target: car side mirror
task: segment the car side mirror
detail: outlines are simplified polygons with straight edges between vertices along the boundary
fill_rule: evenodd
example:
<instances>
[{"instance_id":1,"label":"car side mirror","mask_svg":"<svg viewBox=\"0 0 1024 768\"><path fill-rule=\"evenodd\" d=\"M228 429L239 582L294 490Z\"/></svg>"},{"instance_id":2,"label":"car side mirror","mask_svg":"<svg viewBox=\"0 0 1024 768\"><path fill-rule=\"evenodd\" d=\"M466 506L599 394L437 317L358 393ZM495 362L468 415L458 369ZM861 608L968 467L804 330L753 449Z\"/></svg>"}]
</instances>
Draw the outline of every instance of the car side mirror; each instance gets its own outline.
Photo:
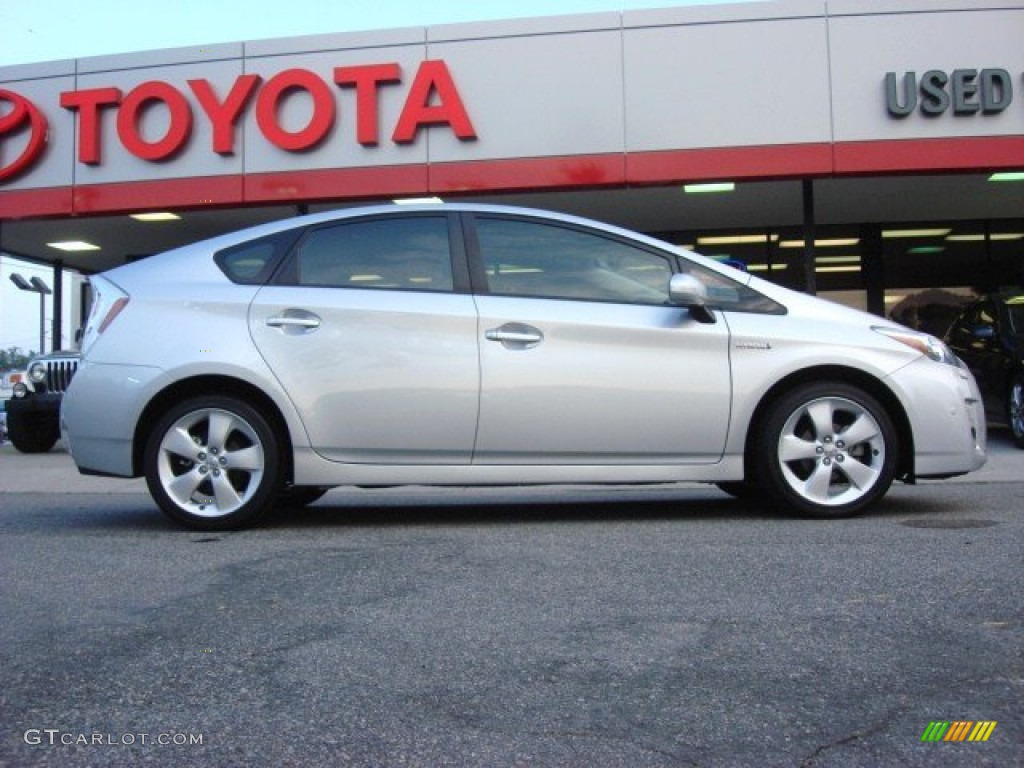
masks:
<instances>
[{"instance_id":1,"label":"car side mirror","mask_svg":"<svg viewBox=\"0 0 1024 768\"><path fill-rule=\"evenodd\" d=\"M707 307L708 299L708 294L706 286L696 278L687 274L675 274L670 278L669 287L669 300L674 305L687 308L698 322L710 324L716 322L714 315Z\"/></svg>"}]
</instances>

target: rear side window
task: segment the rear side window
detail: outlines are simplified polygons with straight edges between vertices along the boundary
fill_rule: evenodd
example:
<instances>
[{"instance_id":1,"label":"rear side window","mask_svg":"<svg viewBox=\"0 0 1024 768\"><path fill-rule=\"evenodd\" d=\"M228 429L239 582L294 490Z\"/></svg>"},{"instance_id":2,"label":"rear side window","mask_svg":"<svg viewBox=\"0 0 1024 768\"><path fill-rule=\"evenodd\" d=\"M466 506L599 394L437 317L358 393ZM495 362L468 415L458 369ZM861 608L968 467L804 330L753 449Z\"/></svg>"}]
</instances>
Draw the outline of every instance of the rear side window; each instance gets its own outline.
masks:
<instances>
[{"instance_id":1,"label":"rear side window","mask_svg":"<svg viewBox=\"0 0 1024 768\"><path fill-rule=\"evenodd\" d=\"M304 286L425 291L453 291L454 283L447 216L418 216L350 222L314 229L299 243L285 279L288 283Z\"/></svg>"},{"instance_id":2,"label":"rear side window","mask_svg":"<svg viewBox=\"0 0 1024 768\"><path fill-rule=\"evenodd\" d=\"M267 282L277 265L300 234L302 230L289 230L271 236L250 241L219 251L215 256L215 262L231 281L241 284L263 284Z\"/></svg>"}]
</instances>

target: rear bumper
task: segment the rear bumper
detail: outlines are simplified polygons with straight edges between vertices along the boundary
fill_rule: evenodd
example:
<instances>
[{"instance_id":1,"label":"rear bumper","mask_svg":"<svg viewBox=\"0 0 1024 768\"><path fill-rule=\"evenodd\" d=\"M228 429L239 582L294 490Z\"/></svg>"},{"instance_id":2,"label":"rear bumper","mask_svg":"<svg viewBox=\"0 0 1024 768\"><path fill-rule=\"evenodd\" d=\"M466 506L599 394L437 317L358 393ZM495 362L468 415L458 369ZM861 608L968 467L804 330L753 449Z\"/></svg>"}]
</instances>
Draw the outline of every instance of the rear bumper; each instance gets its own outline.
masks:
<instances>
[{"instance_id":1,"label":"rear bumper","mask_svg":"<svg viewBox=\"0 0 1024 768\"><path fill-rule=\"evenodd\" d=\"M60 428L72 458L82 473L126 477L136 476L133 465L133 444L135 428L142 410L152 395L165 381L163 370L153 367L113 365L82 363L61 405Z\"/></svg>"}]
</instances>

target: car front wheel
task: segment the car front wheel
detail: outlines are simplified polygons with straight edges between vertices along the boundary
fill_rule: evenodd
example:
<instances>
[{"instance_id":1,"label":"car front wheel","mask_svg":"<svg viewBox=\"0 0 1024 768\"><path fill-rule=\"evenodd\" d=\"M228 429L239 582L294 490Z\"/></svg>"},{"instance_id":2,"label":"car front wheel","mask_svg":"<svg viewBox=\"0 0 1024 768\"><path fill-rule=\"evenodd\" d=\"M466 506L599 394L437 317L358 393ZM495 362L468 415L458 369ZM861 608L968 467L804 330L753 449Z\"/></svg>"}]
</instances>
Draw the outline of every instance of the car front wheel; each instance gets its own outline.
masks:
<instances>
[{"instance_id":1,"label":"car front wheel","mask_svg":"<svg viewBox=\"0 0 1024 768\"><path fill-rule=\"evenodd\" d=\"M36 418L31 414L22 414L8 413L8 438L19 452L28 454L45 453L51 450L59 438L59 433L53 419L44 419Z\"/></svg>"},{"instance_id":2,"label":"car front wheel","mask_svg":"<svg viewBox=\"0 0 1024 768\"><path fill-rule=\"evenodd\" d=\"M785 394L771 406L758 439L756 460L761 482L777 506L808 516L833 518L846 517L859 513L883 496L894 478L898 449L896 433L890 418L880 403L861 389L839 382L821 382L802 385Z\"/></svg>"},{"instance_id":3,"label":"car front wheel","mask_svg":"<svg viewBox=\"0 0 1024 768\"><path fill-rule=\"evenodd\" d=\"M204 530L234 529L250 523L271 506L281 483L281 458L271 427L259 412L244 402L230 397L211 396L192 399L174 406L159 420L149 436L145 450L144 466L147 485L155 501L168 516L187 527Z\"/></svg>"},{"instance_id":4,"label":"car front wheel","mask_svg":"<svg viewBox=\"0 0 1024 768\"><path fill-rule=\"evenodd\" d=\"M1024 449L1024 373L1018 371L1012 376L1007 399L1007 417L1014 442L1018 448Z\"/></svg>"}]
</instances>

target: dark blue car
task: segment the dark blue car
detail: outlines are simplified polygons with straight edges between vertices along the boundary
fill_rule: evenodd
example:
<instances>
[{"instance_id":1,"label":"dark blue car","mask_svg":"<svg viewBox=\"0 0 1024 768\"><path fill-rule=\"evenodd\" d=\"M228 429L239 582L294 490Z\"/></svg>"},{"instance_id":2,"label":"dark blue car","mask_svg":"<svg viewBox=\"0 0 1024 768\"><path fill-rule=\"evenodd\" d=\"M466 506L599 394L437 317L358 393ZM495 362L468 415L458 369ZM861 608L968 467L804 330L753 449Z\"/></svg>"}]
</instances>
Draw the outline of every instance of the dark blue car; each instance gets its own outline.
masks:
<instances>
[{"instance_id":1,"label":"dark blue car","mask_svg":"<svg viewBox=\"0 0 1024 768\"><path fill-rule=\"evenodd\" d=\"M972 371L982 393L989 418L994 421L1005 421L1009 425L1016 445L1024 450L1024 291L991 294L975 302L956 318L947 334L947 343Z\"/></svg>"}]
</instances>

